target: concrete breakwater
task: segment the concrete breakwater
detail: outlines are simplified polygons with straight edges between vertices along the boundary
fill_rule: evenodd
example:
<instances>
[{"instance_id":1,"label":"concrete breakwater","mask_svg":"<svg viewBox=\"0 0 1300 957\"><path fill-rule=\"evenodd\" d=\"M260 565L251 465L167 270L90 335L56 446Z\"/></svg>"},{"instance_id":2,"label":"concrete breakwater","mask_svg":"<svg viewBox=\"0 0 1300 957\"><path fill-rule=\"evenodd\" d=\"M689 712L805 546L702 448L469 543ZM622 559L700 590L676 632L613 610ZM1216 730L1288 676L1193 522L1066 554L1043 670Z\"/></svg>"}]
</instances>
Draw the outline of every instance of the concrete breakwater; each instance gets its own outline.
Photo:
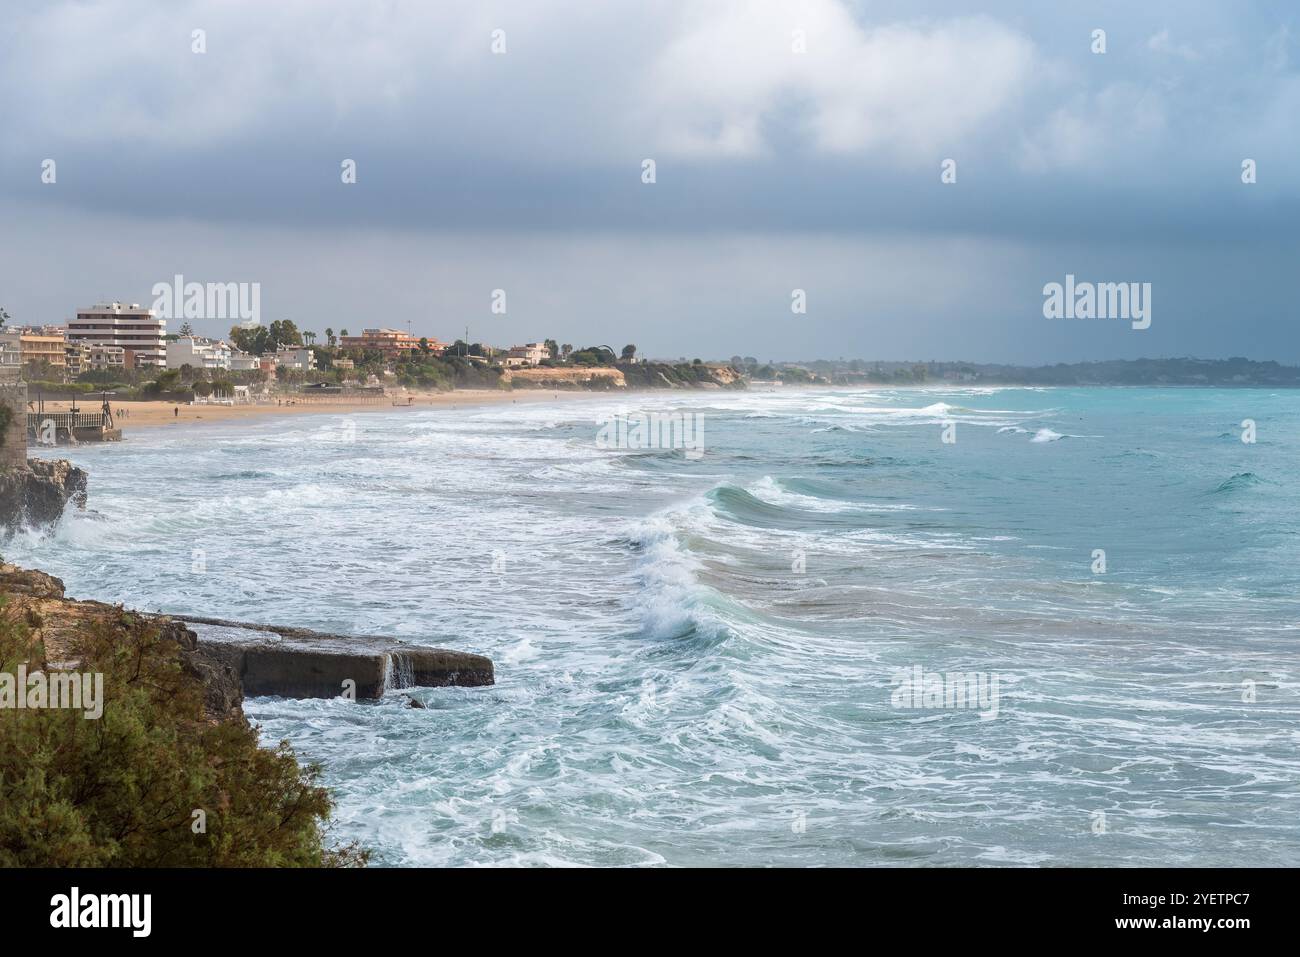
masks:
<instances>
[{"instance_id":1,"label":"concrete breakwater","mask_svg":"<svg viewBox=\"0 0 1300 957\"><path fill-rule=\"evenodd\" d=\"M316 632L306 629L188 616L173 616L196 635L199 649L213 661L229 668L238 676L246 696L270 695L328 698L349 695L359 699L379 699L385 691L412 687L481 686L494 684L494 664L485 656L429 646L414 645L384 636L348 636Z\"/></svg>"}]
</instances>

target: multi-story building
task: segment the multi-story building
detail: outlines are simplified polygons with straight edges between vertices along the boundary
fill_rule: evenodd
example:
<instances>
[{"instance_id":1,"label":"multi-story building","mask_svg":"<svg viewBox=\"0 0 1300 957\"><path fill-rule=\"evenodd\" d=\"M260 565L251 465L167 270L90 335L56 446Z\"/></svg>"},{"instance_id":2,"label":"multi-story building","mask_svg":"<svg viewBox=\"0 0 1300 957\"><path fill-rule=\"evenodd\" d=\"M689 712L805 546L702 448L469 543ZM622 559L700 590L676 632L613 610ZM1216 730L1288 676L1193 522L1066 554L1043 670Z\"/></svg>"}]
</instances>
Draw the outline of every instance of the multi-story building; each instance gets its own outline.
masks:
<instances>
[{"instance_id":1,"label":"multi-story building","mask_svg":"<svg viewBox=\"0 0 1300 957\"><path fill-rule=\"evenodd\" d=\"M229 367L231 371L255 371L260 369L261 357L240 351L240 350L232 348L230 355L230 363Z\"/></svg>"},{"instance_id":2,"label":"multi-story building","mask_svg":"<svg viewBox=\"0 0 1300 957\"><path fill-rule=\"evenodd\" d=\"M66 364L65 352L66 342L63 330L52 325L39 328L25 327L14 330L19 334L21 346L23 365L36 366L40 363L46 363L54 374L60 378L65 374Z\"/></svg>"},{"instance_id":3,"label":"multi-story building","mask_svg":"<svg viewBox=\"0 0 1300 957\"><path fill-rule=\"evenodd\" d=\"M381 352L386 359L396 359L419 349L420 338L398 330L381 328L364 330L360 336L345 336L340 339L340 346L345 349L375 350ZM441 355L448 346L435 338L430 337L426 339L430 353Z\"/></svg>"},{"instance_id":4,"label":"multi-story building","mask_svg":"<svg viewBox=\"0 0 1300 957\"><path fill-rule=\"evenodd\" d=\"M507 366L520 366L524 365L537 366L544 360L550 358L550 352L544 342L527 343L522 346L512 346L505 357L504 361Z\"/></svg>"},{"instance_id":5,"label":"multi-story building","mask_svg":"<svg viewBox=\"0 0 1300 957\"><path fill-rule=\"evenodd\" d=\"M167 363L165 335L166 319L154 315L152 311L137 304L126 304L114 301L95 305L78 311L75 320L68 323L66 336L69 342L79 342L123 349L125 366L130 368L165 367Z\"/></svg>"},{"instance_id":6,"label":"multi-story building","mask_svg":"<svg viewBox=\"0 0 1300 957\"><path fill-rule=\"evenodd\" d=\"M11 330L1 330L0 335L0 381L7 382L13 382L21 379L22 359L21 334L17 331Z\"/></svg>"},{"instance_id":7,"label":"multi-story building","mask_svg":"<svg viewBox=\"0 0 1300 957\"><path fill-rule=\"evenodd\" d=\"M228 370L232 368L232 348L224 341L192 336L183 336L166 343L167 361L167 369L178 369L187 364L192 367L213 370Z\"/></svg>"},{"instance_id":8,"label":"multi-story building","mask_svg":"<svg viewBox=\"0 0 1300 957\"><path fill-rule=\"evenodd\" d=\"M92 344L88 346L89 368L96 371L121 371L127 367L127 350L119 346Z\"/></svg>"},{"instance_id":9,"label":"multi-story building","mask_svg":"<svg viewBox=\"0 0 1300 957\"><path fill-rule=\"evenodd\" d=\"M285 369L303 371L307 371L316 369L314 351L308 347L280 346L277 350L274 357L275 366L279 369Z\"/></svg>"},{"instance_id":10,"label":"multi-story building","mask_svg":"<svg viewBox=\"0 0 1300 957\"><path fill-rule=\"evenodd\" d=\"M65 375L69 381L75 380L79 375L91 368L90 362L91 346L83 342L65 342L64 350L65 356Z\"/></svg>"}]
</instances>

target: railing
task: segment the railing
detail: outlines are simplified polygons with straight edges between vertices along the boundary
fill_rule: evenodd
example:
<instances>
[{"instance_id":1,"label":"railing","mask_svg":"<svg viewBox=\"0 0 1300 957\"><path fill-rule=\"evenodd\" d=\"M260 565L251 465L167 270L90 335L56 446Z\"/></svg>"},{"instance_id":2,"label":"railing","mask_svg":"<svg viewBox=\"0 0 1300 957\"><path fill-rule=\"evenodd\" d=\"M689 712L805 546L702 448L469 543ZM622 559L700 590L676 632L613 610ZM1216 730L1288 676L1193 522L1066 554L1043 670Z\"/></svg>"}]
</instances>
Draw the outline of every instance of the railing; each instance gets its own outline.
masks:
<instances>
[{"instance_id":1,"label":"railing","mask_svg":"<svg viewBox=\"0 0 1300 957\"><path fill-rule=\"evenodd\" d=\"M56 429L65 432L71 429L103 429L107 427L106 418L103 412L55 412L43 413L27 412L27 427L30 432L36 432L46 427L45 422L53 422Z\"/></svg>"}]
</instances>

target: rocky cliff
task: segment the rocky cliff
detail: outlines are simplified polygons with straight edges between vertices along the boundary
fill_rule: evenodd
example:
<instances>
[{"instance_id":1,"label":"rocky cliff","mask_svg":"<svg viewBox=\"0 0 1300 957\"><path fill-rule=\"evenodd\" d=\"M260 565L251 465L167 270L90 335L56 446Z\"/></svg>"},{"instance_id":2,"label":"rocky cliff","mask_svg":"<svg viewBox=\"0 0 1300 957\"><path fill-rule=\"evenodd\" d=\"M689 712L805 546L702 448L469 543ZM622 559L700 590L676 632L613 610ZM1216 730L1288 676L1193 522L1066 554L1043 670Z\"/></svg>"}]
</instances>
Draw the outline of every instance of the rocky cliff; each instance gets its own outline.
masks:
<instances>
[{"instance_id":1,"label":"rocky cliff","mask_svg":"<svg viewBox=\"0 0 1300 957\"><path fill-rule=\"evenodd\" d=\"M21 617L44 651L45 660L39 663L42 669L76 670L75 638L92 629L125 629L133 618L142 618L117 606L94 601L79 601L66 598L63 580L39 571L24 569L7 563L0 565L0 595L4 596L7 610ZM151 620L157 625L159 638L174 644L185 671L203 682L205 711L212 720L242 719L243 694L239 677L227 664L212 657L199 647L196 635L179 622L163 616Z\"/></svg>"},{"instance_id":2,"label":"rocky cliff","mask_svg":"<svg viewBox=\"0 0 1300 957\"><path fill-rule=\"evenodd\" d=\"M87 473L66 460L50 460L30 459L23 465L0 470L0 531L12 531L26 527L41 527L57 523L62 516L68 502L72 501L79 507L85 506L87 487Z\"/></svg>"}]
</instances>

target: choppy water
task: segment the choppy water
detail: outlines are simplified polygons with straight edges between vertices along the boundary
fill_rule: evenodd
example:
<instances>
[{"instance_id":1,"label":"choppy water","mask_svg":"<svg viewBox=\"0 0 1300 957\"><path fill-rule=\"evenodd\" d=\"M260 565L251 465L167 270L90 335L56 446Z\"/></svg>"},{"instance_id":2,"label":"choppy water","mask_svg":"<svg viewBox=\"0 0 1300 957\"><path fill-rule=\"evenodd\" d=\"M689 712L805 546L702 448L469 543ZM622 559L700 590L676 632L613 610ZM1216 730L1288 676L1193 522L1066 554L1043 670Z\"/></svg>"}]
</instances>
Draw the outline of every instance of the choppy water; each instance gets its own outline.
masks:
<instances>
[{"instance_id":1,"label":"choppy water","mask_svg":"<svg viewBox=\"0 0 1300 957\"><path fill-rule=\"evenodd\" d=\"M408 709L398 693L375 705L256 698L246 708L269 738L288 738L303 756L322 761L339 800L339 834L375 847L380 862L398 865L567 864L619 865L1300 864L1300 698L1296 663L1300 599L1300 395L1267 391L954 389L690 393L451 411L413 410L132 434L127 443L72 452L92 472L91 507L48 538L18 537L4 554L64 576L71 593L140 607L417 638L490 655L498 664L495 688L417 690L428 710ZM705 455L597 448L595 418L618 409L683 410L705 415ZM918 665L928 672L977 672L1000 679L996 718L966 708L894 708L895 675ZM1242 419L1257 421L1258 442L1240 441ZM1106 573L1093 574L1094 549L1106 550ZM956 444L941 442L944 421L956 422Z\"/></svg>"}]
</instances>

